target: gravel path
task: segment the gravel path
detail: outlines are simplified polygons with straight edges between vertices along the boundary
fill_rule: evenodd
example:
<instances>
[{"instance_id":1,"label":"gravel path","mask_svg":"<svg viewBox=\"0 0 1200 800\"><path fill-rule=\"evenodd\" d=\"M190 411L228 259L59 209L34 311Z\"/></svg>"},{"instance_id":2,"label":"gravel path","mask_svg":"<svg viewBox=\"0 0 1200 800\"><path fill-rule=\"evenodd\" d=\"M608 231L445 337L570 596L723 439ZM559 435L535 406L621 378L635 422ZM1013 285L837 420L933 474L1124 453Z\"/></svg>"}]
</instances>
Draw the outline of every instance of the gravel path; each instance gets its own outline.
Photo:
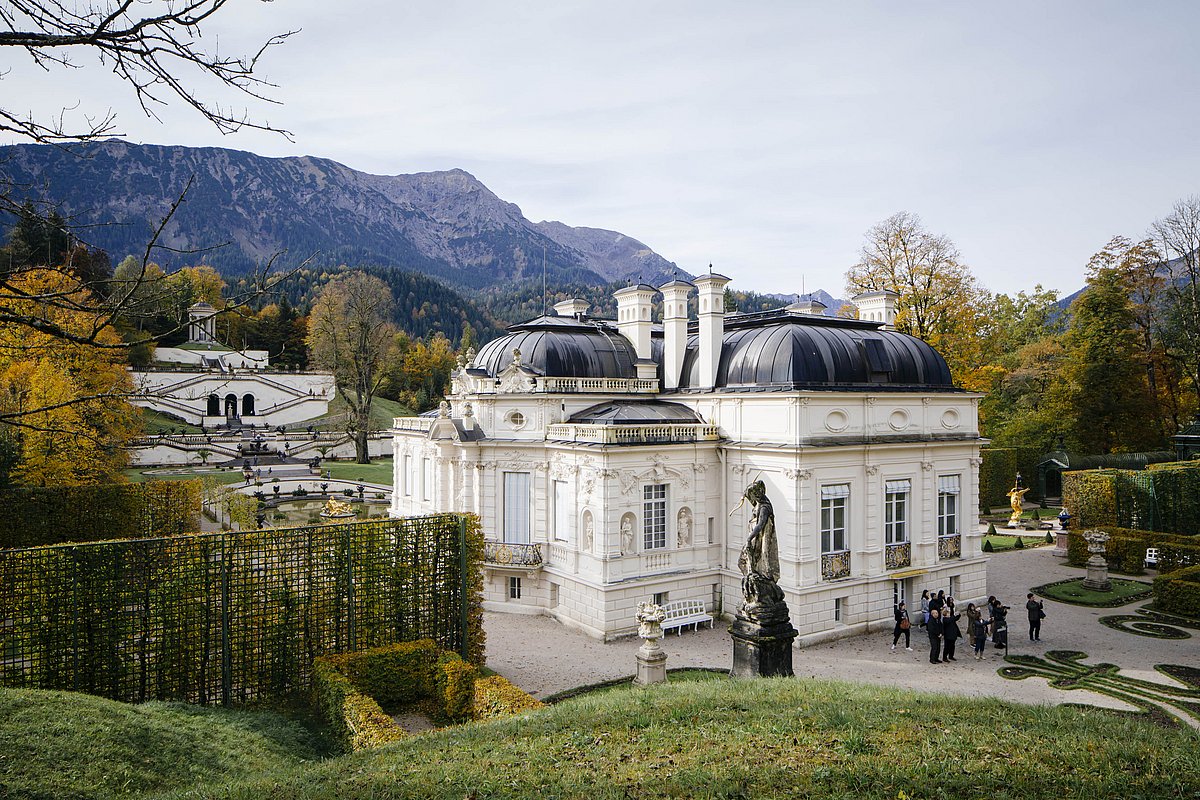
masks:
<instances>
[{"instance_id":1,"label":"gravel path","mask_svg":"<svg viewBox=\"0 0 1200 800\"><path fill-rule=\"evenodd\" d=\"M1155 663L1196 664L1200 661L1200 639L1162 640L1115 631L1096 622L1100 616L1131 612L1146 601L1138 601L1116 609L1096 609L1046 601L1041 643L1028 642L1024 605L1026 592L1033 586L1083 574L1083 570L1066 566L1050 547L997 553L988 564L988 590L1010 606L1010 645L1012 653L1041 653L1050 648L1086 651L1089 663L1104 661L1121 665L1125 674L1159 682L1168 680L1152 668ZM1003 663L1000 652L989 648L985 661L977 663L966 640L959 641L959 661L937 665L928 664L928 640L918 628L913 628L913 651L890 652L891 628L887 630L793 651L794 670L798 677L831 678L971 696L986 696L1032 704L1083 703L1121 708L1128 706L1104 696L1082 690L1068 691L1051 688L1045 679L1006 680L996 673ZM606 644L569 629L546 617L490 613L485 614L488 665L534 696L546 696L567 689L634 674L637 639ZM712 630L667 635L663 641L669 668L692 666L728 669L733 659L727 624L717 621Z\"/></svg>"}]
</instances>

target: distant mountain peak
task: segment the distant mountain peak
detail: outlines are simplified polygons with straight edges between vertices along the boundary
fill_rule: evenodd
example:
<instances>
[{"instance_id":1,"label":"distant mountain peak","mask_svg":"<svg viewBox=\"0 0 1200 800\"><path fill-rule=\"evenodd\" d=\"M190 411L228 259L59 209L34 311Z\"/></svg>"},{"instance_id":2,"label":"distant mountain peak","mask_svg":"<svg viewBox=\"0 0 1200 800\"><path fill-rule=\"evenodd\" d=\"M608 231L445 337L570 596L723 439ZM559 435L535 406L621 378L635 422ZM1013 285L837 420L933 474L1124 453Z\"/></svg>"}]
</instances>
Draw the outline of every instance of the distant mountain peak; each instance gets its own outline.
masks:
<instances>
[{"instance_id":1,"label":"distant mountain peak","mask_svg":"<svg viewBox=\"0 0 1200 800\"><path fill-rule=\"evenodd\" d=\"M13 186L28 187L23 195L51 201L87 231L89 243L106 249L115 260L143 249L153 229L191 179L192 189L165 231L164 241L177 250L202 250L228 241L230 245L195 257L163 250L155 257L166 266L204 261L232 274L250 270L281 251L277 264L284 269L311 258L313 266L357 265L401 268L430 275L460 287L483 288L540 275L544 258L551 279L599 285L638 274L648 281L671 275L677 268L643 243L619 232L527 220L518 206L500 198L472 174L460 168L388 176L365 173L320 156L269 158L233 149L134 144L117 138L65 147L22 145L0 147L0 172Z\"/></svg>"}]
</instances>

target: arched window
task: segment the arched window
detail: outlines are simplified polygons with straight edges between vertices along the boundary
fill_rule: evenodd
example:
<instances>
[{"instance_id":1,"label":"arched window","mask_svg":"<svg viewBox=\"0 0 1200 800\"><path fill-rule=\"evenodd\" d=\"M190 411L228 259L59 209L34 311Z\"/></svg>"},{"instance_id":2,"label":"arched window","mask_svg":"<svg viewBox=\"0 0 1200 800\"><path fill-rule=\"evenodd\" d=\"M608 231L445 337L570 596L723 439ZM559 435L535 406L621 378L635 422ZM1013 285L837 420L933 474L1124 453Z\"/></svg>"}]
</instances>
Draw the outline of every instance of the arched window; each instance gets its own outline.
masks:
<instances>
[{"instance_id":1,"label":"arched window","mask_svg":"<svg viewBox=\"0 0 1200 800\"><path fill-rule=\"evenodd\" d=\"M215 394L210 394L207 399L207 405L206 416L221 416L221 402L219 396Z\"/></svg>"},{"instance_id":2,"label":"arched window","mask_svg":"<svg viewBox=\"0 0 1200 800\"><path fill-rule=\"evenodd\" d=\"M234 394L230 393L225 398L225 416L229 418L234 418L238 417L238 397Z\"/></svg>"},{"instance_id":3,"label":"arched window","mask_svg":"<svg viewBox=\"0 0 1200 800\"><path fill-rule=\"evenodd\" d=\"M246 393L242 400L242 416L251 416L255 415L255 402L253 394Z\"/></svg>"}]
</instances>

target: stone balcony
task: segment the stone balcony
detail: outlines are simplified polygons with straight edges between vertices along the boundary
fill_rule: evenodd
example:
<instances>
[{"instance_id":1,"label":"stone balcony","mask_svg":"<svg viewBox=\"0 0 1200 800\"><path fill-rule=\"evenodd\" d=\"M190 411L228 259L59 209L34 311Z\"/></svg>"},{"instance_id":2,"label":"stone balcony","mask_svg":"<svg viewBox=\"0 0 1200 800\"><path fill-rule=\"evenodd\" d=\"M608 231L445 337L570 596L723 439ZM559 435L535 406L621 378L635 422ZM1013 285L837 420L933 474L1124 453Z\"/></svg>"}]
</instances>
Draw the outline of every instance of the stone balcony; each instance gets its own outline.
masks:
<instances>
[{"instance_id":1,"label":"stone balcony","mask_svg":"<svg viewBox=\"0 0 1200 800\"><path fill-rule=\"evenodd\" d=\"M612 425L570 424L562 423L548 426L547 439L552 441L602 445L633 445L687 443L706 441L716 441L720 438L719 429L716 425L696 424L645 425Z\"/></svg>"}]
</instances>

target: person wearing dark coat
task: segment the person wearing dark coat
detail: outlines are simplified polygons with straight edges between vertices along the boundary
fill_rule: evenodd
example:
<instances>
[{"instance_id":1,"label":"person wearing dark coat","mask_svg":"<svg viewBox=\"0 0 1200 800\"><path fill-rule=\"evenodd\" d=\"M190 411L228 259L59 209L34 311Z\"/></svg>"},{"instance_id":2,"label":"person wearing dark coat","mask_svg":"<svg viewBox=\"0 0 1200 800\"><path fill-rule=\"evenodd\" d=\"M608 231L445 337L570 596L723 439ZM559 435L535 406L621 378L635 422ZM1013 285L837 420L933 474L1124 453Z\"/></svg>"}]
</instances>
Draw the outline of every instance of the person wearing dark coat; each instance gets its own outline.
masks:
<instances>
[{"instance_id":1,"label":"person wearing dark coat","mask_svg":"<svg viewBox=\"0 0 1200 800\"><path fill-rule=\"evenodd\" d=\"M941 619L943 626L943 661L955 661L955 645L957 640L962 635L957 623L961 616L953 613L949 608L942 612Z\"/></svg>"},{"instance_id":2,"label":"person wearing dark coat","mask_svg":"<svg viewBox=\"0 0 1200 800\"><path fill-rule=\"evenodd\" d=\"M1003 605L999 598L992 602L991 608L992 634L994 646L998 649L1007 649L1007 637L1008 633L1006 620L1009 607Z\"/></svg>"},{"instance_id":3,"label":"person wearing dark coat","mask_svg":"<svg viewBox=\"0 0 1200 800\"><path fill-rule=\"evenodd\" d=\"M929 621L927 625L927 632L930 643L930 663L934 664L941 663L939 656L941 651L942 623L940 619L940 612L931 608Z\"/></svg>"},{"instance_id":4,"label":"person wearing dark coat","mask_svg":"<svg viewBox=\"0 0 1200 800\"><path fill-rule=\"evenodd\" d=\"M895 651L898 642L901 635L905 637L905 650L912 651L910 633L911 623L908 610L904 601L900 601L894 608L895 627L893 633L893 642L891 646L891 651Z\"/></svg>"},{"instance_id":5,"label":"person wearing dark coat","mask_svg":"<svg viewBox=\"0 0 1200 800\"><path fill-rule=\"evenodd\" d=\"M1041 621L1045 616L1043 603L1034 599L1033 593L1028 593L1026 607L1028 615L1029 627L1029 635L1030 641L1040 641L1040 631Z\"/></svg>"},{"instance_id":6,"label":"person wearing dark coat","mask_svg":"<svg viewBox=\"0 0 1200 800\"><path fill-rule=\"evenodd\" d=\"M931 611L936 609L940 612L945 606L945 598L944 591L939 591L937 595L930 600L930 607Z\"/></svg>"}]
</instances>

